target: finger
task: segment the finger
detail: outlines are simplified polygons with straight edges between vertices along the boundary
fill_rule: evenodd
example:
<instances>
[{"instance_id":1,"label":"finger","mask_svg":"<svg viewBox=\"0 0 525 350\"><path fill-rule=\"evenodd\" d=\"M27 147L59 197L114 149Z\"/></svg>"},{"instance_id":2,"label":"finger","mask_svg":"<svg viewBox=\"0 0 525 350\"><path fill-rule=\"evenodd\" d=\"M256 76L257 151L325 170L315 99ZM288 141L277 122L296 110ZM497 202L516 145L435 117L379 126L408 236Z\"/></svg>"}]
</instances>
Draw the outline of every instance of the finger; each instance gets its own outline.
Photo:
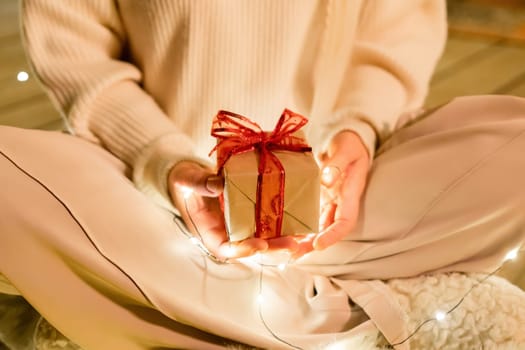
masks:
<instances>
[{"instance_id":1,"label":"finger","mask_svg":"<svg viewBox=\"0 0 525 350\"><path fill-rule=\"evenodd\" d=\"M313 248L316 250L323 250L332 245L338 242L348 234L354 226L355 224L353 220L337 219L325 230L318 235L313 242Z\"/></svg>"},{"instance_id":2,"label":"finger","mask_svg":"<svg viewBox=\"0 0 525 350\"><path fill-rule=\"evenodd\" d=\"M322 171L322 181L324 185L330 187L337 182L338 179L344 175L349 165L350 165L356 160L361 158L363 150L366 151L360 137L354 131L342 131L332 138L327 150L321 157Z\"/></svg>"},{"instance_id":3,"label":"finger","mask_svg":"<svg viewBox=\"0 0 525 350\"><path fill-rule=\"evenodd\" d=\"M357 217L362 196L365 188L368 171L368 162L364 159L360 159L351 166L349 171L342 184L340 191L340 195L338 203L338 207L335 214L335 219L345 219L349 220L352 218Z\"/></svg>"},{"instance_id":4,"label":"finger","mask_svg":"<svg viewBox=\"0 0 525 350\"><path fill-rule=\"evenodd\" d=\"M309 235L300 240L298 240L298 246L296 250L292 255L292 259L295 260L314 250L313 243L314 239L316 235Z\"/></svg>"},{"instance_id":5,"label":"finger","mask_svg":"<svg viewBox=\"0 0 525 350\"><path fill-rule=\"evenodd\" d=\"M214 197L220 195L223 190L223 178L215 174L209 169L203 167L196 163L187 161L183 161L176 164L170 173L170 181L179 186L182 186L190 189L199 195L206 196L210 196Z\"/></svg>"},{"instance_id":6,"label":"finger","mask_svg":"<svg viewBox=\"0 0 525 350\"><path fill-rule=\"evenodd\" d=\"M322 168L321 175L321 183L325 186L329 188L333 188L339 181L343 179L346 174L347 169L352 163L355 160L343 152L338 152L327 159Z\"/></svg>"},{"instance_id":7,"label":"finger","mask_svg":"<svg viewBox=\"0 0 525 350\"><path fill-rule=\"evenodd\" d=\"M293 237L287 236L289 237L280 237L268 240L264 240L259 238L249 238L245 240L237 242L223 242L220 246L219 253L222 257L229 258L237 258L250 256L259 253L269 251L277 251L284 250L293 253L297 250L298 244Z\"/></svg>"},{"instance_id":8,"label":"finger","mask_svg":"<svg viewBox=\"0 0 525 350\"><path fill-rule=\"evenodd\" d=\"M184 200L184 205L180 209L184 220L188 225L192 233L202 239L205 246L211 251L215 253L220 245L227 240L227 236L223 217L218 200L216 198L202 197L194 195Z\"/></svg>"},{"instance_id":9,"label":"finger","mask_svg":"<svg viewBox=\"0 0 525 350\"><path fill-rule=\"evenodd\" d=\"M268 246L268 250L270 251L285 250L290 252L293 253L297 250L299 245L295 239L293 237L289 236L284 236L280 237L267 240Z\"/></svg>"},{"instance_id":10,"label":"finger","mask_svg":"<svg viewBox=\"0 0 525 350\"><path fill-rule=\"evenodd\" d=\"M365 188L368 165L364 160L359 160L353 164L344 179L340 190L340 194L333 218L333 223L327 227L318 235L314 241L314 248L322 250L340 240L353 229L357 221L362 194Z\"/></svg>"},{"instance_id":11,"label":"finger","mask_svg":"<svg viewBox=\"0 0 525 350\"><path fill-rule=\"evenodd\" d=\"M264 251L268 248L268 244L263 239L253 238L237 242L230 242L228 239L222 214L217 198L192 196L186 199L186 203L187 212L183 211L183 217L185 221L191 223L192 227L189 227L195 236L202 240L205 247L214 255L220 258L235 258L253 255L257 252Z\"/></svg>"},{"instance_id":12,"label":"finger","mask_svg":"<svg viewBox=\"0 0 525 350\"><path fill-rule=\"evenodd\" d=\"M247 257L256 254L256 253L266 251L268 248L268 244L265 240L258 238L249 238L243 241L235 242L224 242L219 246L218 255L223 258L236 258Z\"/></svg>"},{"instance_id":13,"label":"finger","mask_svg":"<svg viewBox=\"0 0 525 350\"><path fill-rule=\"evenodd\" d=\"M331 202L323 205L323 206L320 217L320 228L321 232L323 231L329 226L333 223L336 210L337 207L335 203Z\"/></svg>"}]
</instances>

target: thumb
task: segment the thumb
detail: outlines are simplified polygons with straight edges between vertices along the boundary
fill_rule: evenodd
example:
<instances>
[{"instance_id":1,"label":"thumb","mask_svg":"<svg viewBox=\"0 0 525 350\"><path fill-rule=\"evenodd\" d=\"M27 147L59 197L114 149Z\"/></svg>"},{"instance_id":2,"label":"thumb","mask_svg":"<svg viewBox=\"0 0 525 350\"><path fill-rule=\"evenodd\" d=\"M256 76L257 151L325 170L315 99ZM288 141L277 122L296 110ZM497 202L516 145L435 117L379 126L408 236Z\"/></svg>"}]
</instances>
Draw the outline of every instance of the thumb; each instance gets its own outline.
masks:
<instances>
[{"instance_id":1,"label":"thumb","mask_svg":"<svg viewBox=\"0 0 525 350\"><path fill-rule=\"evenodd\" d=\"M181 161L172 168L169 175L169 186L182 186L190 189L199 195L210 197L215 197L220 195L223 190L223 178L213 173L210 169L202 167L202 166L194 162L188 161Z\"/></svg>"},{"instance_id":2,"label":"thumb","mask_svg":"<svg viewBox=\"0 0 525 350\"><path fill-rule=\"evenodd\" d=\"M330 155L327 155L322 163L321 178L322 184L328 187L332 187L342 176L348 166L350 161L349 156L337 150Z\"/></svg>"},{"instance_id":3,"label":"thumb","mask_svg":"<svg viewBox=\"0 0 525 350\"><path fill-rule=\"evenodd\" d=\"M357 160L358 156L357 152L360 140L358 135L351 131L342 131L332 138L326 151L322 157L322 176L321 178L324 185L330 187L347 171L348 166Z\"/></svg>"}]
</instances>

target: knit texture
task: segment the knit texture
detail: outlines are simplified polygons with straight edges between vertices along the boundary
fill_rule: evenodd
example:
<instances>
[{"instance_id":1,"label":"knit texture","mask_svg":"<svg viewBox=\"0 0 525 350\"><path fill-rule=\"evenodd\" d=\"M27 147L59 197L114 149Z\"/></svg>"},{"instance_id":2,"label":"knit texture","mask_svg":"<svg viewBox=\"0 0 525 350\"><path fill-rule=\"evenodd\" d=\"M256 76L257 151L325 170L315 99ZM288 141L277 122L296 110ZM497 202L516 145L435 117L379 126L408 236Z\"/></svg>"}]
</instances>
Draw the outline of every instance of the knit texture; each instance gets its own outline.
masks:
<instances>
[{"instance_id":1,"label":"knit texture","mask_svg":"<svg viewBox=\"0 0 525 350\"><path fill-rule=\"evenodd\" d=\"M248 116L267 130L271 129L285 107L311 118L308 139L318 154L333 135L342 130L352 130L360 134L372 158L376 145L393 131L400 116L421 106L432 70L443 48L446 34L445 7L443 0L420 0L411 2L291 0L246 1L242 0L111 1L23 0L22 5L22 25L28 56L36 74L67 121L72 133L102 145L133 168L135 184L146 193L169 200L166 191L166 176L172 165L184 158L206 163L208 153L215 141L209 136L211 120L220 108Z\"/></svg>"}]
</instances>

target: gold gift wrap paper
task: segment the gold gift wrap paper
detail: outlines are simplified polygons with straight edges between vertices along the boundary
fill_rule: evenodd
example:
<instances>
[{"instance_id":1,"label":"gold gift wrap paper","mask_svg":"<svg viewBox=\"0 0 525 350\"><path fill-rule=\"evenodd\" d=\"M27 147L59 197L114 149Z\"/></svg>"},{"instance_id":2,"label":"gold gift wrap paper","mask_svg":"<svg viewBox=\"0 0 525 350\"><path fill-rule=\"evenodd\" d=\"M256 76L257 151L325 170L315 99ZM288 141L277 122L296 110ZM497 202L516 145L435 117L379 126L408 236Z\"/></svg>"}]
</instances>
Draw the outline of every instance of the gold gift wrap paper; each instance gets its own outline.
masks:
<instances>
[{"instance_id":1,"label":"gold gift wrap paper","mask_svg":"<svg viewBox=\"0 0 525 350\"><path fill-rule=\"evenodd\" d=\"M284 151L273 151L282 164L285 170L284 203L284 212L281 236L290 235L301 235L319 232L320 198L320 170L311 152L304 153ZM256 230L255 219L255 210L258 170L258 156L256 152L251 151L232 156L226 163L223 169L223 175L225 179L224 196L224 212L227 232L231 241L238 241L254 236ZM268 176L280 176L276 173Z\"/></svg>"}]
</instances>

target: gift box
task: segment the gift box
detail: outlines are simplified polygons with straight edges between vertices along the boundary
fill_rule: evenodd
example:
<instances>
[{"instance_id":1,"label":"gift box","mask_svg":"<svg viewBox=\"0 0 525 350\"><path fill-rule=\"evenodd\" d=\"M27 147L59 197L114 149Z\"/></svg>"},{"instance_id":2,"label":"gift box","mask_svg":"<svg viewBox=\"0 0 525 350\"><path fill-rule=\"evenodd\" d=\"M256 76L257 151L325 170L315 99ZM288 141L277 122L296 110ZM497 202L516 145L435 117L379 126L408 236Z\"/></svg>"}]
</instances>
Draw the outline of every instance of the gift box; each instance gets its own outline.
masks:
<instances>
[{"instance_id":1,"label":"gift box","mask_svg":"<svg viewBox=\"0 0 525 350\"><path fill-rule=\"evenodd\" d=\"M214 149L217 153L217 160L219 171L225 179L225 184L222 201L227 232L231 241L239 241L253 236L267 239L287 235L301 235L318 232L320 207L320 170L299 129L307 122L306 118L285 109L273 132L265 132L256 124L244 117L230 112L220 111L214 120L211 134L218 138L218 144Z\"/></svg>"}]
</instances>

